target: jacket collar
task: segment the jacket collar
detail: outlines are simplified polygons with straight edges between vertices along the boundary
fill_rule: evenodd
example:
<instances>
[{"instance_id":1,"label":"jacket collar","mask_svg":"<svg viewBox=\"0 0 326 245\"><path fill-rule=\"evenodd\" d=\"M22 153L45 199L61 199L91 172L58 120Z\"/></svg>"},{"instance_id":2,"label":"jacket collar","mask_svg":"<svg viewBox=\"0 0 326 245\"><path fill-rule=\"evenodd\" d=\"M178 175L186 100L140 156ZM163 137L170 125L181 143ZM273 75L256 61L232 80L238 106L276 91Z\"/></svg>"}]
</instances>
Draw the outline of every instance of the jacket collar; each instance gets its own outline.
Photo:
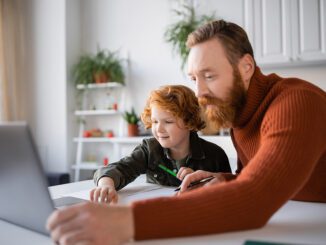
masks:
<instances>
[{"instance_id":1,"label":"jacket collar","mask_svg":"<svg viewBox=\"0 0 326 245\"><path fill-rule=\"evenodd\" d=\"M191 133L190 131L190 154L187 160L191 158L196 159L203 159L205 158L205 154L202 148L202 145L199 137L198 136L197 132L192 131ZM167 148L163 148L164 154L168 159L171 159Z\"/></svg>"}]
</instances>

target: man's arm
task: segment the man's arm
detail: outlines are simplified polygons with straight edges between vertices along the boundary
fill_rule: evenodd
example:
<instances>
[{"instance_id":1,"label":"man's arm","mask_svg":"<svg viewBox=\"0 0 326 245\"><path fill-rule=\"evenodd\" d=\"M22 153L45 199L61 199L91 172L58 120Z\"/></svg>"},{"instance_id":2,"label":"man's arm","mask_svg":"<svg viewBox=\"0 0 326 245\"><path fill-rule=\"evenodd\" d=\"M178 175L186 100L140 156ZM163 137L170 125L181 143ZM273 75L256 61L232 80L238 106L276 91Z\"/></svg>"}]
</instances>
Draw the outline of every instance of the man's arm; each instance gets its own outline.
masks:
<instances>
[{"instance_id":1,"label":"man's arm","mask_svg":"<svg viewBox=\"0 0 326 245\"><path fill-rule=\"evenodd\" d=\"M324 150L326 134L324 123L326 114L325 104L312 93L305 93L300 90L292 94L285 94L277 103L287 103L290 96L292 104L281 109L277 104L269 109L262 127L261 138L257 151L235 180L191 191L177 197L139 201L132 204L135 224L135 240L169 237L186 236L225 232L262 227L269 219L285 202L291 198L302 188L309 178ZM289 120L282 120L283 116L289 117Z\"/></svg>"}]
</instances>

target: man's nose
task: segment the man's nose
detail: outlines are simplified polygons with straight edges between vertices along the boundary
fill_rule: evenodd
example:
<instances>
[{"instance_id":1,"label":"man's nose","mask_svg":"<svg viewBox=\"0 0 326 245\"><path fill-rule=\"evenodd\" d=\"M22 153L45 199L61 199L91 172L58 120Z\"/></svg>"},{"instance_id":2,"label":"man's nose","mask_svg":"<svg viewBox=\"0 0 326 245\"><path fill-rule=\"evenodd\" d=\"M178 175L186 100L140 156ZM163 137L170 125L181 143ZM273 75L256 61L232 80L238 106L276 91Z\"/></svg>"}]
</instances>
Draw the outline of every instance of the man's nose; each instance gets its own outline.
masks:
<instances>
[{"instance_id":1,"label":"man's nose","mask_svg":"<svg viewBox=\"0 0 326 245\"><path fill-rule=\"evenodd\" d=\"M208 89L204 81L203 81L199 79L196 82L196 96L199 97L203 97L201 96L207 95L208 91Z\"/></svg>"}]
</instances>

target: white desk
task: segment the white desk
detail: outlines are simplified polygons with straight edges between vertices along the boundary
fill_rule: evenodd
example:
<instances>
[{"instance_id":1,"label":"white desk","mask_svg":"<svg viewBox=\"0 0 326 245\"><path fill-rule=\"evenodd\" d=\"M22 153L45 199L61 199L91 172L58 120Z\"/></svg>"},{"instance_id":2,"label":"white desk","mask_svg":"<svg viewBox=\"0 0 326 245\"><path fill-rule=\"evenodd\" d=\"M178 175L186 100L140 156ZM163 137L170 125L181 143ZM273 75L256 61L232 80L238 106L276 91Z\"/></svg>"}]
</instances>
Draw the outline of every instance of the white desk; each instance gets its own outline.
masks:
<instances>
[{"instance_id":1,"label":"white desk","mask_svg":"<svg viewBox=\"0 0 326 245\"><path fill-rule=\"evenodd\" d=\"M326 204L290 201L280 209L271 219L266 226L260 229L238 232L232 232L224 234L181 238L176 239L154 240L130 243L140 245L165 245L176 244L191 245L195 244L242 245L246 239L255 240L270 241L297 244L321 245L326 244ZM7 223L0 220L0 244L9 245L16 245L20 244L29 245L44 245L53 244L48 237L30 231ZM169 188L161 188L157 186L145 183L143 178L138 178L137 180L119 192L120 200L123 204L138 199L162 195L166 196L173 195L173 189ZM52 196L57 197L63 196L68 194L83 198L88 198L88 191L94 186L92 181L83 181L81 182L52 187L49 188Z\"/></svg>"}]
</instances>

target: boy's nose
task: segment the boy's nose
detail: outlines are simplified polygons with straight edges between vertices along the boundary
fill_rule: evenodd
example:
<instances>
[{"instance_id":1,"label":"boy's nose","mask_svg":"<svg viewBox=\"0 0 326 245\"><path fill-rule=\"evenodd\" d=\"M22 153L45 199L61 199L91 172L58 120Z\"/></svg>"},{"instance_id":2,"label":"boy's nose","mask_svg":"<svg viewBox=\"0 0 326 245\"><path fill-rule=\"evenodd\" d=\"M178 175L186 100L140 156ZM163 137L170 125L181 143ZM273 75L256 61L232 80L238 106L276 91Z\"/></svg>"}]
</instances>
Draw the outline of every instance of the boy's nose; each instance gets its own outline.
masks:
<instances>
[{"instance_id":1,"label":"boy's nose","mask_svg":"<svg viewBox=\"0 0 326 245\"><path fill-rule=\"evenodd\" d=\"M157 131L159 132L163 132L164 130L164 129L161 123L159 123L157 127Z\"/></svg>"}]
</instances>

